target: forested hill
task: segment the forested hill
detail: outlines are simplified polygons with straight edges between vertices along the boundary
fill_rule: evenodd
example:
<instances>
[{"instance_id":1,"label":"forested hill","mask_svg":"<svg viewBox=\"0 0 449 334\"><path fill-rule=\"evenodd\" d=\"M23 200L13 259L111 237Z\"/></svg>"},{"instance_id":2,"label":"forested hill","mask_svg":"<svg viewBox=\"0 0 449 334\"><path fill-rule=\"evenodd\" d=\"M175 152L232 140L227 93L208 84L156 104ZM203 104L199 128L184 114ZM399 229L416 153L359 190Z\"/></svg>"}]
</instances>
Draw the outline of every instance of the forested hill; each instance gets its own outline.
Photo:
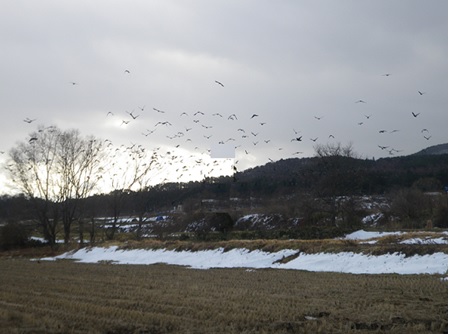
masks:
<instances>
[{"instance_id":1,"label":"forested hill","mask_svg":"<svg viewBox=\"0 0 449 334\"><path fill-rule=\"evenodd\" d=\"M365 159L358 159L346 157L310 158L296 158L281 160L246 170L236 175L237 182L256 184L261 188L274 188L278 190L283 187L292 188L300 188L307 190L325 183L329 183L329 179L335 178L342 187L341 192L376 193L383 193L397 187L411 187L415 182L426 178L432 191L442 189L448 184L448 165L447 144L432 146L413 155L383 158L377 160Z\"/></svg>"},{"instance_id":2,"label":"forested hill","mask_svg":"<svg viewBox=\"0 0 449 334\"><path fill-rule=\"evenodd\" d=\"M448 144L446 143L447 144L442 144L431 146L420 151L414 154L415 155L433 155L448 154Z\"/></svg>"}]
</instances>

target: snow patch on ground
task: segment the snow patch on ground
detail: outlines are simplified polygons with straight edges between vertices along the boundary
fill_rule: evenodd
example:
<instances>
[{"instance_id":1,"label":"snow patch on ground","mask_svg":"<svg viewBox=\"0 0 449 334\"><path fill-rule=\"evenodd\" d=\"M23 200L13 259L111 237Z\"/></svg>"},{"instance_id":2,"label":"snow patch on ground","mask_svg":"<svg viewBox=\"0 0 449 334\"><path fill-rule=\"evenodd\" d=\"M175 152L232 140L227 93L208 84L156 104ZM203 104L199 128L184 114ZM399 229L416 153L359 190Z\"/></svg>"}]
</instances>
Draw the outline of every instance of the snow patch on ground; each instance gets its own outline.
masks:
<instances>
[{"instance_id":1,"label":"snow patch on ground","mask_svg":"<svg viewBox=\"0 0 449 334\"><path fill-rule=\"evenodd\" d=\"M442 232L434 233L434 237L427 235L420 238L416 237L406 238L406 232L372 232L360 230L349 234L342 238L344 240L356 240L360 241L367 240L365 243L375 244L378 241L375 239L381 238L387 236L395 235L404 237L405 239L399 242L401 244L448 244L447 236L447 232ZM414 235L421 234L416 232L415 231Z\"/></svg>"},{"instance_id":2,"label":"snow patch on ground","mask_svg":"<svg viewBox=\"0 0 449 334\"><path fill-rule=\"evenodd\" d=\"M300 253L298 257L286 263L282 263L278 261L299 252L295 250L284 250L272 253L257 250L253 251L245 249L234 249L227 251L220 249L191 252L192 251L152 250L137 249L133 250L123 250L115 246L107 248L99 247L85 248L50 258L44 258L40 260L70 259L85 263L97 263L106 262L118 264L133 264L145 265L161 263L191 267L197 269L224 268L249 268L256 269L265 268L288 269L325 272L334 272L360 274L382 274L386 273L407 274L445 274L448 270L448 256L444 253L435 253L430 255L406 257L402 254L388 254L377 256L353 253L351 252L310 254Z\"/></svg>"}]
</instances>

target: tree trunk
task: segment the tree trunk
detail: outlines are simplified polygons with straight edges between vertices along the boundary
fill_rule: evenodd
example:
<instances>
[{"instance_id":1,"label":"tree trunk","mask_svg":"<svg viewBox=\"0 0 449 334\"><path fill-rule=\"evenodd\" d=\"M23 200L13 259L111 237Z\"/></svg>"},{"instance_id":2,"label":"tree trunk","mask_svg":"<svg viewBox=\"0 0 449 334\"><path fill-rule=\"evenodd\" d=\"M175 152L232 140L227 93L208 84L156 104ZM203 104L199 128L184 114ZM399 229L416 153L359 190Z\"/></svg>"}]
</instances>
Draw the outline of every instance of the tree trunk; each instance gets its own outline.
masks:
<instances>
[{"instance_id":1,"label":"tree trunk","mask_svg":"<svg viewBox=\"0 0 449 334\"><path fill-rule=\"evenodd\" d=\"M79 246L80 248L84 246L84 222L81 218L78 222L79 226Z\"/></svg>"}]
</instances>

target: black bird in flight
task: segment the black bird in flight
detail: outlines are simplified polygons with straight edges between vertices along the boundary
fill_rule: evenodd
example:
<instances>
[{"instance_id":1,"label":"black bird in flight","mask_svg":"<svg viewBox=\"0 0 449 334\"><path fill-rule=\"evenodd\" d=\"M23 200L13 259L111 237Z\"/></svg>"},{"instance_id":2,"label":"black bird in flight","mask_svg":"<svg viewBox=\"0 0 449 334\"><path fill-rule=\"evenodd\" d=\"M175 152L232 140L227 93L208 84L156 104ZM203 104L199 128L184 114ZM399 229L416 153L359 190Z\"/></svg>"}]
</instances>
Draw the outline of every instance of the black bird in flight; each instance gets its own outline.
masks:
<instances>
[{"instance_id":1,"label":"black bird in flight","mask_svg":"<svg viewBox=\"0 0 449 334\"><path fill-rule=\"evenodd\" d=\"M302 136L298 136L300 137L294 138L290 141L302 141Z\"/></svg>"},{"instance_id":2,"label":"black bird in flight","mask_svg":"<svg viewBox=\"0 0 449 334\"><path fill-rule=\"evenodd\" d=\"M31 123L35 121L37 119L33 119L25 118L23 121L30 124Z\"/></svg>"},{"instance_id":3,"label":"black bird in flight","mask_svg":"<svg viewBox=\"0 0 449 334\"><path fill-rule=\"evenodd\" d=\"M127 68L124 72L125 73L130 74L130 72Z\"/></svg>"},{"instance_id":4,"label":"black bird in flight","mask_svg":"<svg viewBox=\"0 0 449 334\"><path fill-rule=\"evenodd\" d=\"M428 140L432 137L430 136L426 137L428 136L422 136L427 140Z\"/></svg>"},{"instance_id":5,"label":"black bird in flight","mask_svg":"<svg viewBox=\"0 0 449 334\"><path fill-rule=\"evenodd\" d=\"M323 116L317 117L319 116L314 116L315 119L320 120L324 117Z\"/></svg>"},{"instance_id":6,"label":"black bird in flight","mask_svg":"<svg viewBox=\"0 0 449 334\"><path fill-rule=\"evenodd\" d=\"M70 82L70 85L71 83L74 87L74 85L78 85L78 83L76 82Z\"/></svg>"},{"instance_id":7,"label":"black bird in flight","mask_svg":"<svg viewBox=\"0 0 449 334\"><path fill-rule=\"evenodd\" d=\"M38 138L37 137L33 137L29 139L29 143L32 143L38 140Z\"/></svg>"},{"instance_id":8,"label":"black bird in flight","mask_svg":"<svg viewBox=\"0 0 449 334\"><path fill-rule=\"evenodd\" d=\"M388 146L384 146L378 145L378 147L382 150L384 150L388 148Z\"/></svg>"},{"instance_id":9,"label":"black bird in flight","mask_svg":"<svg viewBox=\"0 0 449 334\"><path fill-rule=\"evenodd\" d=\"M215 79L215 83L219 84L220 86L224 87L224 85L220 82L216 80Z\"/></svg>"},{"instance_id":10,"label":"black bird in flight","mask_svg":"<svg viewBox=\"0 0 449 334\"><path fill-rule=\"evenodd\" d=\"M391 75L390 73L386 73L381 76L387 76L387 77Z\"/></svg>"},{"instance_id":11,"label":"black bird in flight","mask_svg":"<svg viewBox=\"0 0 449 334\"><path fill-rule=\"evenodd\" d=\"M418 91L419 95L421 95L421 96L425 94L425 92Z\"/></svg>"},{"instance_id":12,"label":"black bird in flight","mask_svg":"<svg viewBox=\"0 0 449 334\"><path fill-rule=\"evenodd\" d=\"M138 118L140 115L134 115L133 112L131 112L125 111L134 119Z\"/></svg>"},{"instance_id":13,"label":"black bird in flight","mask_svg":"<svg viewBox=\"0 0 449 334\"><path fill-rule=\"evenodd\" d=\"M154 108L152 109L160 113L165 113L165 111L160 110L156 108Z\"/></svg>"},{"instance_id":14,"label":"black bird in flight","mask_svg":"<svg viewBox=\"0 0 449 334\"><path fill-rule=\"evenodd\" d=\"M355 101L355 103L368 103L365 101L360 99L360 100Z\"/></svg>"},{"instance_id":15,"label":"black bird in flight","mask_svg":"<svg viewBox=\"0 0 449 334\"><path fill-rule=\"evenodd\" d=\"M335 138L334 135L331 134L327 137L330 138Z\"/></svg>"},{"instance_id":16,"label":"black bird in flight","mask_svg":"<svg viewBox=\"0 0 449 334\"><path fill-rule=\"evenodd\" d=\"M318 137L314 138L310 138L311 141L316 142L318 138Z\"/></svg>"},{"instance_id":17,"label":"black bird in flight","mask_svg":"<svg viewBox=\"0 0 449 334\"><path fill-rule=\"evenodd\" d=\"M254 114L251 116L251 119L255 117L258 117L260 115Z\"/></svg>"},{"instance_id":18,"label":"black bird in flight","mask_svg":"<svg viewBox=\"0 0 449 334\"><path fill-rule=\"evenodd\" d=\"M413 111L412 113L413 117L417 118L416 117L421 113L416 113L416 115Z\"/></svg>"}]
</instances>

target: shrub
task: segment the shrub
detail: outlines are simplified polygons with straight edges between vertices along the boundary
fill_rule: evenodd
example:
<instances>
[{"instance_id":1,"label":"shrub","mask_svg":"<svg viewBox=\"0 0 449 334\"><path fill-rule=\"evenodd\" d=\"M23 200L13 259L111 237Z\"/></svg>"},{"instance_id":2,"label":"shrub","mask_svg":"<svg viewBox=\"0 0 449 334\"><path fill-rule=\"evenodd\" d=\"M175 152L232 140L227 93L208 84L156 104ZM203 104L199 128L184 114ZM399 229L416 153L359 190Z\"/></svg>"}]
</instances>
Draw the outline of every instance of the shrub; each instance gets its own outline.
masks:
<instances>
[{"instance_id":1,"label":"shrub","mask_svg":"<svg viewBox=\"0 0 449 334\"><path fill-rule=\"evenodd\" d=\"M448 213L447 196L444 196L444 198L438 202L437 206L435 210L435 214L433 222L433 226L435 227L444 228L448 228Z\"/></svg>"},{"instance_id":2,"label":"shrub","mask_svg":"<svg viewBox=\"0 0 449 334\"><path fill-rule=\"evenodd\" d=\"M392 195L391 213L396 216L408 225L407 228L420 228L424 227L425 218L428 217L431 207L429 198L425 196L422 192L414 188L407 189L401 189Z\"/></svg>"},{"instance_id":3,"label":"shrub","mask_svg":"<svg viewBox=\"0 0 449 334\"><path fill-rule=\"evenodd\" d=\"M29 230L23 225L19 223L15 222L10 222L0 228L0 248L4 250L8 250L10 249L24 247L27 245L30 235Z\"/></svg>"}]
</instances>

